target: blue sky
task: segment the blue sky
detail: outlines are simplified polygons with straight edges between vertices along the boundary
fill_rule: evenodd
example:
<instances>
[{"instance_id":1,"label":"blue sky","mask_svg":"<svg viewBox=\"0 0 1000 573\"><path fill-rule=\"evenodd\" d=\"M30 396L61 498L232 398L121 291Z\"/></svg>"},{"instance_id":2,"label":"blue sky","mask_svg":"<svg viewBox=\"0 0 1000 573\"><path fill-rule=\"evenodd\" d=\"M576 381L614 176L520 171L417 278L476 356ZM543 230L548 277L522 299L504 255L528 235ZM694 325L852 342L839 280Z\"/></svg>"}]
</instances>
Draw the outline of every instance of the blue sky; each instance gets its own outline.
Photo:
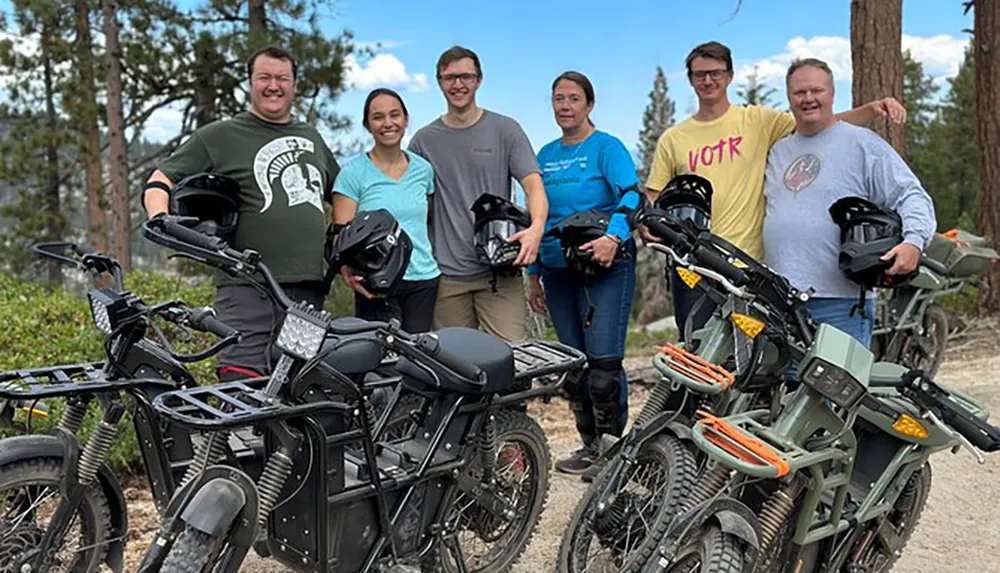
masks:
<instances>
[{"instance_id":1,"label":"blue sky","mask_svg":"<svg viewBox=\"0 0 1000 573\"><path fill-rule=\"evenodd\" d=\"M553 77L570 68L586 73L596 85L597 101L593 117L598 127L622 139L633 150L657 64L667 72L670 95L677 105L677 120L689 115L697 103L684 75L684 58L691 48L704 41L719 40L733 49L737 79L729 93L737 101L735 86L753 63L778 88L785 68L793 56L812 55L830 62L838 79L837 109L850 108L850 4L847 0L779 1L745 0L739 13L727 23L737 0L607 2L603 1L550 2L545 0L508 0L504 2L466 2L427 0L419 3L395 1L337 0L337 18L326 23L333 29L351 28L358 42L384 42L374 58L357 61L351 77L357 87L341 97L337 106L359 124L353 134L363 136L359 121L364 98L370 88L386 85L400 89L411 113L410 133L439 116L446 106L434 78L434 66L439 53L453 44L467 45L481 56L485 80L478 94L479 105L517 118L536 148L560 135L550 108L549 91ZM969 36L961 31L972 26L972 16L963 16L960 2L945 0L905 0L903 20L904 43L939 81L954 74ZM774 102L784 109L784 91L780 91Z\"/></svg>"}]
</instances>

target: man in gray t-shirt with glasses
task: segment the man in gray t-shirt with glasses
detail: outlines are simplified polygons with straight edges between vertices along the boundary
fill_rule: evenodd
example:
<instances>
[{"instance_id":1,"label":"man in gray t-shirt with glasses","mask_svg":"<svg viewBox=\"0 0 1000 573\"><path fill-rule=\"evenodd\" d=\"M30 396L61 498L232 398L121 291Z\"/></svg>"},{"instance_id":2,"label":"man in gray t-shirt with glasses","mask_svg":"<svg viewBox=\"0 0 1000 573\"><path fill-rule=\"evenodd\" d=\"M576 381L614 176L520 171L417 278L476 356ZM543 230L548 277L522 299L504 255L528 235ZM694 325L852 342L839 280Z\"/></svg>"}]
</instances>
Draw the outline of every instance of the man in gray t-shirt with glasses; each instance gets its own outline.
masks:
<instances>
[{"instance_id":1,"label":"man in gray t-shirt with glasses","mask_svg":"<svg viewBox=\"0 0 1000 573\"><path fill-rule=\"evenodd\" d=\"M837 120L832 113L834 89L832 72L824 62L813 58L792 63L787 76L788 99L796 122L796 132L772 145L765 172L765 211L763 239L767 265L784 276L799 290L813 289L814 293L808 304L816 323L828 323L870 346L873 326L873 293L868 292L864 312L853 312L858 298L858 285L849 281L839 268L840 231L829 213L830 206L843 197L859 197L898 212L903 222L903 241L882 257L893 262L888 275L906 275L916 269L923 250L932 238L936 225L933 203L917 178L892 147L872 131Z\"/></svg>"},{"instance_id":2,"label":"man in gray t-shirt with glasses","mask_svg":"<svg viewBox=\"0 0 1000 573\"><path fill-rule=\"evenodd\" d=\"M434 316L434 328L453 326L483 327L490 334L512 341L525 339L526 310L522 276L497 277L495 292L491 284L492 275L488 267L478 261L474 248L472 205L484 192L510 198L512 178L521 183L533 225L510 238L522 244L515 265L525 265L535 262L547 215L548 206L535 154L527 137L517 122L511 118L476 107L475 94L482 81L482 72L478 56L470 50L457 46L444 51L437 63L438 84L446 98L448 109L444 115L417 131L407 148L431 162L435 176L435 192L431 197L431 240L441 276Z\"/></svg>"}]
</instances>

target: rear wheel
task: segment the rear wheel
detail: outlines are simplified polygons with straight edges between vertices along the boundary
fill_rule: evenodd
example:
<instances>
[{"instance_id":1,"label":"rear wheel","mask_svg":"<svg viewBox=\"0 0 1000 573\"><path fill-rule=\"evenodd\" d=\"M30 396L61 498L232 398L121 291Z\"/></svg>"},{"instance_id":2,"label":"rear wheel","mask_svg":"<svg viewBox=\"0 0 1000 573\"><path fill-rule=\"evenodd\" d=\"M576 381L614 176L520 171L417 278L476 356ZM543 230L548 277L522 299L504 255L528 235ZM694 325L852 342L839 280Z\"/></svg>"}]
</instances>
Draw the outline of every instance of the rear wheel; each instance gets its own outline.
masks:
<instances>
[{"instance_id":1,"label":"rear wheel","mask_svg":"<svg viewBox=\"0 0 1000 573\"><path fill-rule=\"evenodd\" d=\"M947 346L948 327L948 317L944 310L936 305L930 305L925 312L922 322L922 332L914 334L908 337L904 344L901 357L901 363L907 367L923 370L928 376L933 377L939 368Z\"/></svg>"},{"instance_id":2,"label":"rear wheel","mask_svg":"<svg viewBox=\"0 0 1000 573\"><path fill-rule=\"evenodd\" d=\"M610 507L600 507L599 492L607 489L614 467L623 463L620 457L614 458L591 486L580 501L563 538L557 565L559 573L628 573L636 571L649 559L675 512L692 487L696 476L696 467L693 455L678 438L670 435L663 435L644 444L638 451L635 464L623 473L615 488L601 499L614 499Z\"/></svg>"},{"instance_id":3,"label":"rear wheel","mask_svg":"<svg viewBox=\"0 0 1000 573\"><path fill-rule=\"evenodd\" d=\"M860 555L856 561L845 564L844 571L864 571L870 573L888 573L901 555L902 551L916 527L927 500L932 482L931 466L927 464L912 475L895 503L891 512L883 519L887 521L889 532L876 532L875 528L883 521L879 519L871 530L859 540L850 553Z\"/></svg>"},{"instance_id":4,"label":"rear wheel","mask_svg":"<svg viewBox=\"0 0 1000 573\"><path fill-rule=\"evenodd\" d=\"M548 495L549 483L550 453L544 432L536 422L525 414L507 409L494 410L497 440L494 474L497 484L496 494L512 507L512 515L501 517L490 512L471 496L453 485L441 504L445 508L442 524L445 538L433 550L432 558L424 566L424 572L461 572L455 553L460 554L469 573L497 573L509 570L526 548L536 528ZM469 471L481 473L478 462L473 462ZM470 455L479 456L478 450L469 447ZM449 544L457 548L457 552L448 548Z\"/></svg>"},{"instance_id":5,"label":"rear wheel","mask_svg":"<svg viewBox=\"0 0 1000 573\"><path fill-rule=\"evenodd\" d=\"M53 458L40 458L16 462L0 467L0 571L21 571L25 560L48 548L40 546L52 517L62 500L60 489L62 460ZM109 506L99 484L95 482L86 492L67 530L59 551L51 562L49 571L84 572L98 571L106 556L111 527Z\"/></svg>"}]
</instances>

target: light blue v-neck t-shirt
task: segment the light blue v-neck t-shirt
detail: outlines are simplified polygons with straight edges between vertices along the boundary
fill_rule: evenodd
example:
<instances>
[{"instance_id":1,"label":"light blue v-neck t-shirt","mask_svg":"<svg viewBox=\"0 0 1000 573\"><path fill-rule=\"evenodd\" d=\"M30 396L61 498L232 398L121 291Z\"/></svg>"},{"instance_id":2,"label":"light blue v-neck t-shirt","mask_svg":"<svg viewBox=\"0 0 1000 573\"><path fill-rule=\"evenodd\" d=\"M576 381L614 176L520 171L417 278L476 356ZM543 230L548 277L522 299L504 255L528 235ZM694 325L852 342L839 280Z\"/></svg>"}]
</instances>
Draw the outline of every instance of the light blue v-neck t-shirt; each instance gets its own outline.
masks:
<instances>
[{"instance_id":1,"label":"light blue v-neck t-shirt","mask_svg":"<svg viewBox=\"0 0 1000 573\"><path fill-rule=\"evenodd\" d=\"M398 181L388 177L372 162L367 152L343 166L335 182L333 191L355 200L358 204L358 211L370 211L384 208L397 219L413 244L411 259L404 275L404 280L411 281L429 280L440 276L440 271L434 258L428 235L428 196L434 192L434 174L430 163L418 155L404 150L409 160L407 170Z\"/></svg>"}]
</instances>

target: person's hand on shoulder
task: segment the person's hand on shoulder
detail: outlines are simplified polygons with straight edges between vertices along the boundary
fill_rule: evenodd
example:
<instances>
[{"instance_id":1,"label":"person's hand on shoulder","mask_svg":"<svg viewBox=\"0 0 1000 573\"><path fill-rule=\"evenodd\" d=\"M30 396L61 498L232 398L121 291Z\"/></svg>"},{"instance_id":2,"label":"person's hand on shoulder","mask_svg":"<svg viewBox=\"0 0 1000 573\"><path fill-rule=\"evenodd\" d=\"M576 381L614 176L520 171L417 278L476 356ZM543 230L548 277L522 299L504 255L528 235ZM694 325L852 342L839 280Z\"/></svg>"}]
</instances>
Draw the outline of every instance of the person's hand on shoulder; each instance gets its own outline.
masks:
<instances>
[{"instance_id":1,"label":"person's hand on shoulder","mask_svg":"<svg viewBox=\"0 0 1000 573\"><path fill-rule=\"evenodd\" d=\"M871 103L876 114L881 117L888 117L892 123L899 125L905 124L907 119L907 112L905 108L899 101L892 97L887 97Z\"/></svg>"}]
</instances>

